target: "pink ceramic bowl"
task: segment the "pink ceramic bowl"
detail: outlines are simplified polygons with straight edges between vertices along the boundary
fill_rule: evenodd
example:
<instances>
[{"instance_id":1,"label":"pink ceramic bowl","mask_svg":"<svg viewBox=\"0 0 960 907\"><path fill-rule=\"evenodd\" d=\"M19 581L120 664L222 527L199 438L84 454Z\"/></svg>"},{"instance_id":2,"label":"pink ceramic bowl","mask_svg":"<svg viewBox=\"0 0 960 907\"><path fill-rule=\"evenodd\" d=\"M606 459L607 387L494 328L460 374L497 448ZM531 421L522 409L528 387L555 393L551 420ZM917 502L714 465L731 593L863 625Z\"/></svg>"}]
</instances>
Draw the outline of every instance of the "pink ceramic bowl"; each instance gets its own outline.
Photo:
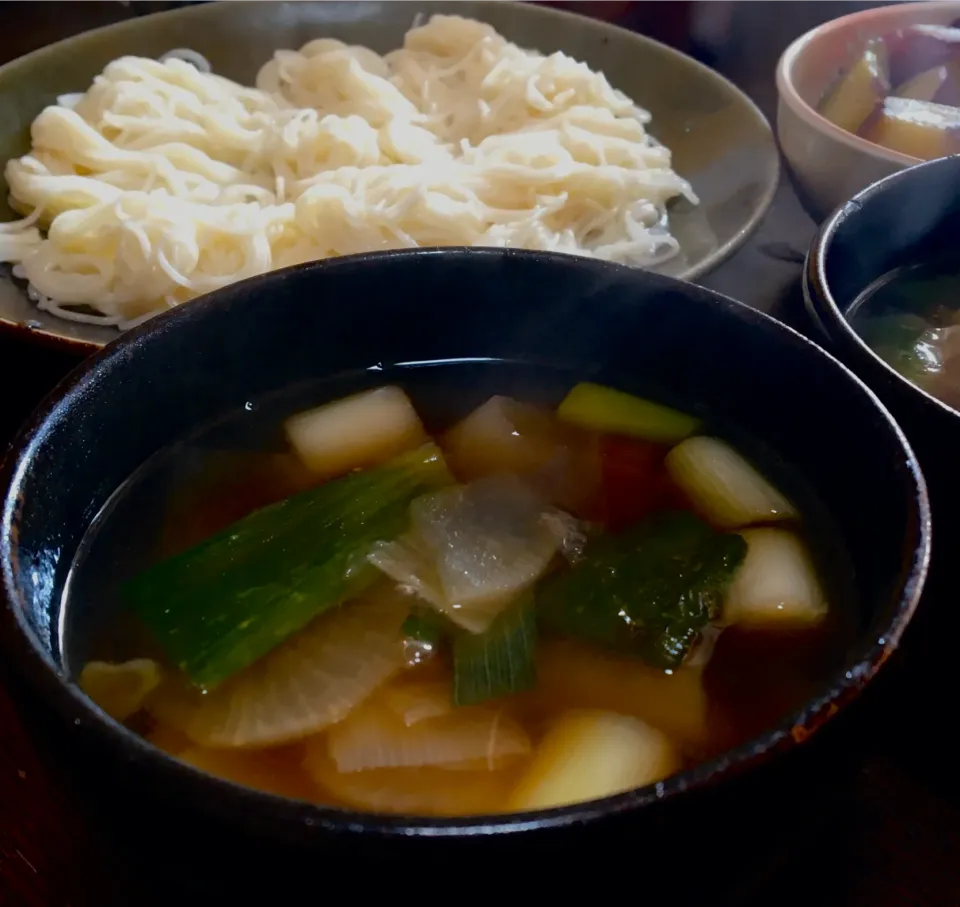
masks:
<instances>
[{"instance_id":1,"label":"pink ceramic bowl","mask_svg":"<svg viewBox=\"0 0 960 907\"><path fill-rule=\"evenodd\" d=\"M834 126L817 112L816 107L837 78L862 52L870 40L902 27L920 24L948 25L960 17L960 3L955 0L938 0L934 2L909 2L857 12L826 23L806 33L787 48L778 64L776 78L779 97L777 117L778 139L803 204L814 219L819 221L860 191L883 177L918 163L919 159L888 149Z\"/></svg>"}]
</instances>

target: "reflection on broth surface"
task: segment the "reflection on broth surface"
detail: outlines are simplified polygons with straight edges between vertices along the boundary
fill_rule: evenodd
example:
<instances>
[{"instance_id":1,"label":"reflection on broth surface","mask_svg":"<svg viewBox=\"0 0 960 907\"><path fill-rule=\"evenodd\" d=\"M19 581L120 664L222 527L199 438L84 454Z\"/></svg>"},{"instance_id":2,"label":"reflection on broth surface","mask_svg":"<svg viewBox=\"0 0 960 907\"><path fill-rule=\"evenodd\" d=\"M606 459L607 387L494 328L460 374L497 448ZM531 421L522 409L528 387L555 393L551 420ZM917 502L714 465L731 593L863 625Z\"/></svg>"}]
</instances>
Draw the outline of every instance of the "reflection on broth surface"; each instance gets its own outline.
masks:
<instances>
[{"instance_id":1,"label":"reflection on broth surface","mask_svg":"<svg viewBox=\"0 0 960 907\"><path fill-rule=\"evenodd\" d=\"M960 408L960 275L954 262L935 262L892 270L865 290L849 309L848 316L851 325L873 351L911 382L953 408Z\"/></svg>"},{"instance_id":2,"label":"reflection on broth surface","mask_svg":"<svg viewBox=\"0 0 960 907\"><path fill-rule=\"evenodd\" d=\"M700 417L552 371L502 363L388 369L283 394L162 452L118 491L87 534L68 582L63 649L84 690L108 712L171 754L208 773L279 795L369 811L431 816L495 813L564 805L654 783L757 734L809 697L839 654L841 603L834 576L841 558L813 503L773 460L769 479Z\"/></svg>"}]
</instances>

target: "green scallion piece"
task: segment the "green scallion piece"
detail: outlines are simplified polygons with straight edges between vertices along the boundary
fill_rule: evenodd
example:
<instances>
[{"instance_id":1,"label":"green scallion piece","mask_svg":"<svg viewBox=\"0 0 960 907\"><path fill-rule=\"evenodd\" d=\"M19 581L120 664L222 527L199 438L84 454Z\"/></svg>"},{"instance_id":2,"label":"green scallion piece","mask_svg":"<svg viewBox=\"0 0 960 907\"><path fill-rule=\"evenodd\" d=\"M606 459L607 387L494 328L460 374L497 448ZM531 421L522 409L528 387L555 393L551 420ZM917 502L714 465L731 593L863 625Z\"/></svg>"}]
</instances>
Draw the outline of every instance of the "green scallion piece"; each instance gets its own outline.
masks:
<instances>
[{"instance_id":1,"label":"green scallion piece","mask_svg":"<svg viewBox=\"0 0 960 907\"><path fill-rule=\"evenodd\" d=\"M746 555L746 541L738 534L719 532L687 512L662 512L620 534L601 537L588 547L583 562L571 569L548 576L536 589L537 618L545 629L635 656L653 666L668 669L679 667L704 627L719 615L726 588Z\"/></svg>"},{"instance_id":2,"label":"green scallion piece","mask_svg":"<svg viewBox=\"0 0 960 907\"><path fill-rule=\"evenodd\" d=\"M456 706L472 705L532 688L536 681L535 655L537 634L532 595L526 595L520 601L498 616L490 627L482 634L458 633L453 641L454 681L453 699Z\"/></svg>"},{"instance_id":3,"label":"green scallion piece","mask_svg":"<svg viewBox=\"0 0 960 907\"><path fill-rule=\"evenodd\" d=\"M152 630L170 658L200 688L211 689L266 654L321 613L358 594L381 574L365 559L375 542L394 538L406 529L409 503L416 497L452 481L440 450L431 443L377 467L350 474L249 514L222 532L191 549L147 569L124 586L123 593L143 622Z\"/></svg>"}]
</instances>

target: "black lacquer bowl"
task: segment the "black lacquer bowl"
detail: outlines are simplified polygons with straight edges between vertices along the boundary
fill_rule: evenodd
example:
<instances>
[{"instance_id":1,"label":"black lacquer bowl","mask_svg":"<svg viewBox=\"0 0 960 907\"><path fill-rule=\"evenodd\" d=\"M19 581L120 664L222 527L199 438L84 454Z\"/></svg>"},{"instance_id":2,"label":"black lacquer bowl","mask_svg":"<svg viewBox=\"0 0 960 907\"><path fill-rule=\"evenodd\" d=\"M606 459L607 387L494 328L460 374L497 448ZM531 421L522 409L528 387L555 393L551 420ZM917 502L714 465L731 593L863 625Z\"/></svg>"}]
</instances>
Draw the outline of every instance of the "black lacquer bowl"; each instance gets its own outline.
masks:
<instances>
[{"instance_id":1,"label":"black lacquer bowl","mask_svg":"<svg viewBox=\"0 0 960 907\"><path fill-rule=\"evenodd\" d=\"M150 891L184 867L194 894L206 879L221 895L232 882L248 893L258 877L276 886L297 879L341 878L358 886L432 884L460 862L481 892L494 881L488 872L514 863L527 868L526 879L614 878L625 867L644 892L666 887L676 902L701 890L720 904L718 866L753 872L762 860L760 847L782 846L792 832L815 842L800 813L822 813L816 796L843 762L835 752L817 770L814 746L797 746L858 695L895 648L918 602L927 567L931 533L924 481L902 432L868 389L850 372L806 339L761 313L707 290L665 277L571 256L476 249L382 253L301 266L230 286L130 332L82 365L54 391L18 437L7 460L2 518L2 644L24 690L24 707L58 765L151 870L144 878ZM156 450L247 402L298 383L380 364L492 358L560 367L579 377L681 401L761 440L801 474L829 510L852 559L856 593L847 604L858 628L844 659L817 698L750 743L657 786L582 805L535 814L451 821L380 817L320 808L242 789L179 764L101 714L64 674L56 638L64 576L86 527L110 494ZM405 867L411 878L389 874L386 865Z\"/></svg>"},{"instance_id":2,"label":"black lacquer bowl","mask_svg":"<svg viewBox=\"0 0 960 907\"><path fill-rule=\"evenodd\" d=\"M929 262L957 261L957 244L960 233L960 155L915 165L874 183L837 210L823 223L808 252L803 281L807 309L824 343L877 393L902 427L915 450L929 487L935 540L922 617L912 629L904 655L912 667L900 691L911 726L902 726L902 756L911 762L923 762L923 772L931 772L942 763L919 757L908 743L921 732L929 739L929 753L939 753L943 746L929 736L939 725L937 698L928 696L931 689L956 687L954 643L960 630L960 612L956 608L956 553L960 544L960 471L956 468L960 441L960 413L913 384L869 348L848 321L848 312L864 291L892 269ZM949 785L960 793L956 781Z\"/></svg>"},{"instance_id":3,"label":"black lacquer bowl","mask_svg":"<svg viewBox=\"0 0 960 907\"><path fill-rule=\"evenodd\" d=\"M957 257L957 245L960 234L960 155L920 164L876 182L840 208L822 225L808 253L804 276L804 292L808 310L825 339L838 355L876 391L903 427L915 447L930 484L939 536L941 527L960 537L960 521L956 516L960 502L960 481L955 464L960 442L960 413L907 380L868 347L849 323L846 313L867 287L897 267Z\"/></svg>"}]
</instances>

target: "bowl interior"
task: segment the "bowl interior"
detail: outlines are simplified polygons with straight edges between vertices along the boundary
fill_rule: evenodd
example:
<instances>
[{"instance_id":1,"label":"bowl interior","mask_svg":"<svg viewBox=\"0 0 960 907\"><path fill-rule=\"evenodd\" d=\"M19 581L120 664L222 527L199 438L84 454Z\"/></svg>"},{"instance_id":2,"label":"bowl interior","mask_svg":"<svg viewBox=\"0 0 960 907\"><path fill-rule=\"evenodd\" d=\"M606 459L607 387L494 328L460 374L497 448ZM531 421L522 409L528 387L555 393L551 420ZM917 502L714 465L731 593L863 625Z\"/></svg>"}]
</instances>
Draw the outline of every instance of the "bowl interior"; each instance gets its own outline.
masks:
<instances>
[{"instance_id":1,"label":"bowl interior","mask_svg":"<svg viewBox=\"0 0 960 907\"><path fill-rule=\"evenodd\" d=\"M866 357L893 381L950 413L954 411L905 379L889 366L862 341L847 319L850 308L864 290L893 269L930 261L955 258L956 239L960 226L960 155L915 166L885 179L864 191L842 209L825 225L815 241L809 265L817 298L813 314L822 322L826 318L825 330L855 352L861 361Z\"/></svg>"},{"instance_id":2,"label":"bowl interior","mask_svg":"<svg viewBox=\"0 0 960 907\"><path fill-rule=\"evenodd\" d=\"M418 14L447 13L482 19L519 44L547 53L561 50L605 73L613 86L624 91L652 113L652 132L673 150L675 170L691 181L702 202L698 207L679 203L671 215L672 229L683 247L680 255L663 266L663 272L692 278L717 265L745 239L768 207L778 180L778 156L770 128L757 108L727 80L688 57L642 36L593 20L532 5L469 0L465 2L272 3L204 4L106 27L36 52L0 68L0 160L18 156L29 148L29 125L40 111L62 94L85 89L108 62L122 55L158 56L174 48L190 47L208 58L217 73L249 84L276 48L298 48L310 40L325 35L385 52L399 46ZM115 329L69 323L37 310L5 275L0 276L0 324L33 326L33 331L99 347L117 336ZM6 206L7 189L0 178L0 220L15 216Z\"/></svg>"},{"instance_id":3,"label":"bowl interior","mask_svg":"<svg viewBox=\"0 0 960 907\"><path fill-rule=\"evenodd\" d=\"M910 156L887 149L835 126L818 113L816 108L836 81L862 53L870 41L896 29L917 24L948 25L960 17L960 3L955 0L933 0L929 2L908 3L859 11L821 25L801 37L785 51L779 67L778 78L782 98L810 123L847 144L902 166L908 166L918 160Z\"/></svg>"},{"instance_id":4,"label":"bowl interior","mask_svg":"<svg viewBox=\"0 0 960 907\"><path fill-rule=\"evenodd\" d=\"M85 529L113 491L154 452L224 414L240 412L246 401L327 376L389 364L495 358L560 368L572 374L680 404L721 421L745 450L769 463L783 463L826 507L849 553L855 590L846 605L857 628L848 653L821 697L734 753L733 764L746 764L791 741L797 726L816 726L830 706L860 688L894 647L916 603L928 559L929 519L923 479L900 431L867 389L847 370L801 336L760 313L706 290L656 275L567 256L487 250L450 250L351 257L283 271L235 285L147 324L81 367L28 425L8 466L9 488L4 502L0 549L13 646L36 673L64 680L50 685L52 698L94 723L107 724L65 680L58 640L64 580ZM556 812L556 822L653 801L659 795L650 789ZM728 759L698 767L665 783L666 795L711 780L732 764ZM131 735L110 724L109 733L133 752ZM318 305L316 299L351 300L350 306ZM141 746L136 758L159 759ZM444 823L421 821L415 828L441 827Z\"/></svg>"}]
</instances>

